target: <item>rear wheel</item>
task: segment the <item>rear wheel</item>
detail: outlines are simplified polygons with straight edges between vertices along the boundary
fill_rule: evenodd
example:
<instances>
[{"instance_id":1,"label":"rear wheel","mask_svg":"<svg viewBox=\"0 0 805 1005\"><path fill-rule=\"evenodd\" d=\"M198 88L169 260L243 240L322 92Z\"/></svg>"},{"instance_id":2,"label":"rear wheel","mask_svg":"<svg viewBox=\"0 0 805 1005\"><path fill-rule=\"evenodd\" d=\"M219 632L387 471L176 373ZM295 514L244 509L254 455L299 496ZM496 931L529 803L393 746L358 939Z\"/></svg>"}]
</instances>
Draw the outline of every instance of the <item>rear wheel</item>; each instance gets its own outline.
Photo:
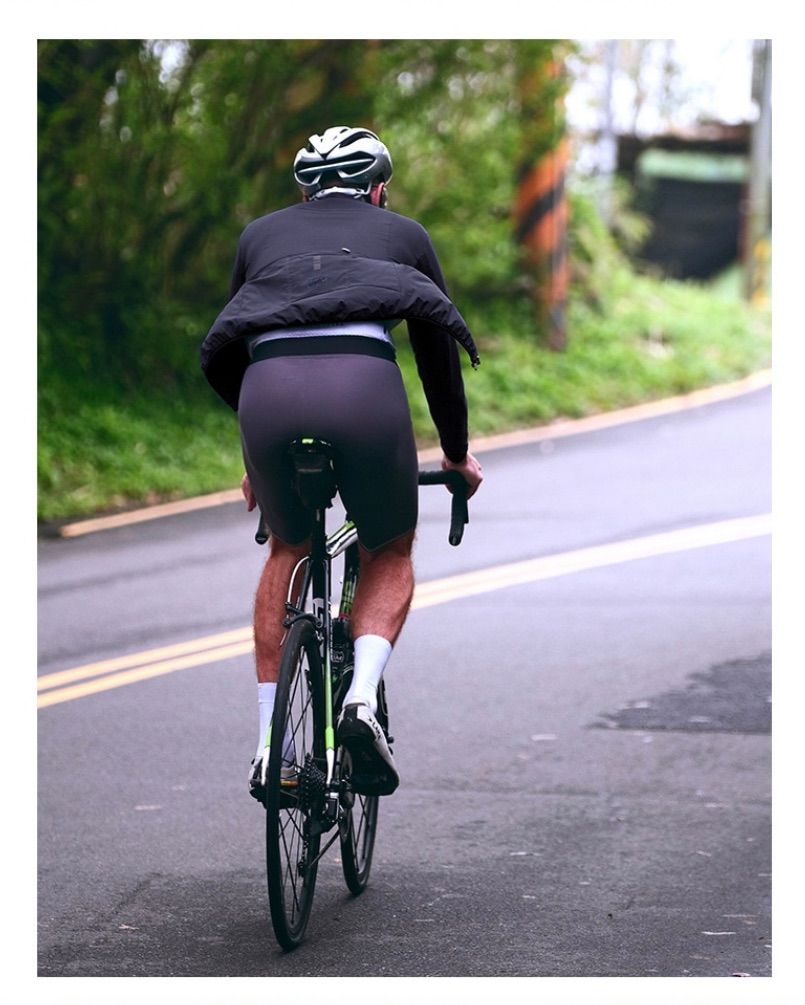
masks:
<instances>
[{"instance_id":1,"label":"rear wheel","mask_svg":"<svg viewBox=\"0 0 805 1005\"><path fill-rule=\"evenodd\" d=\"M340 830L341 858L345 881L350 891L356 895L364 891L369 879L377 828L379 797L375 795L363 795L350 791L351 760L348 752L342 746L339 751L343 792L342 801L346 806ZM388 719L384 685L381 681L378 693L378 719L388 736Z\"/></svg>"},{"instance_id":2,"label":"rear wheel","mask_svg":"<svg viewBox=\"0 0 805 1005\"><path fill-rule=\"evenodd\" d=\"M345 814L340 833L341 849L341 859L346 884L353 894L360 894L368 883L376 834L379 797L349 793L347 798L352 802ZM344 750L344 773L347 778L350 770L348 754Z\"/></svg>"},{"instance_id":3,"label":"rear wheel","mask_svg":"<svg viewBox=\"0 0 805 1005\"><path fill-rule=\"evenodd\" d=\"M324 694L321 662L316 629L306 618L292 625L284 644L272 723L272 739L266 781L266 841L268 896L272 922L277 939L285 949L295 948L303 939L311 908L316 880L321 833L320 825L324 806L325 755L324 732Z\"/></svg>"}]
</instances>

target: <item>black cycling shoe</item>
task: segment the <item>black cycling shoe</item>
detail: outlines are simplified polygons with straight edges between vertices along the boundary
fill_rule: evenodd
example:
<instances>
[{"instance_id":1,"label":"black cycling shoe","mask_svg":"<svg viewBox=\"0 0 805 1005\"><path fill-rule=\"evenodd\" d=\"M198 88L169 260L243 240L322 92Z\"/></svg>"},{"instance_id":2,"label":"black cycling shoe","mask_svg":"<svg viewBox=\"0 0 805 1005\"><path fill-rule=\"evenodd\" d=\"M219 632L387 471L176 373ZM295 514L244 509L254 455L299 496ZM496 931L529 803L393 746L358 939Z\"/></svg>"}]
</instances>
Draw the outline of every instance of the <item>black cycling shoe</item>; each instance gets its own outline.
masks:
<instances>
[{"instance_id":1,"label":"black cycling shoe","mask_svg":"<svg viewBox=\"0 0 805 1005\"><path fill-rule=\"evenodd\" d=\"M298 773L296 767L291 765L283 765L281 769L281 777L279 799L280 808L293 808L297 805L298 779ZM251 763L248 783L249 785L249 794L265 807L266 803L266 787L262 781L262 758L256 756Z\"/></svg>"},{"instance_id":2,"label":"black cycling shoe","mask_svg":"<svg viewBox=\"0 0 805 1005\"><path fill-rule=\"evenodd\" d=\"M385 733L367 705L362 703L345 705L339 719L337 732L338 742L344 746L350 755L351 765L351 785L354 792L365 795L388 795L394 792L399 784L399 777Z\"/></svg>"}]
</instances>

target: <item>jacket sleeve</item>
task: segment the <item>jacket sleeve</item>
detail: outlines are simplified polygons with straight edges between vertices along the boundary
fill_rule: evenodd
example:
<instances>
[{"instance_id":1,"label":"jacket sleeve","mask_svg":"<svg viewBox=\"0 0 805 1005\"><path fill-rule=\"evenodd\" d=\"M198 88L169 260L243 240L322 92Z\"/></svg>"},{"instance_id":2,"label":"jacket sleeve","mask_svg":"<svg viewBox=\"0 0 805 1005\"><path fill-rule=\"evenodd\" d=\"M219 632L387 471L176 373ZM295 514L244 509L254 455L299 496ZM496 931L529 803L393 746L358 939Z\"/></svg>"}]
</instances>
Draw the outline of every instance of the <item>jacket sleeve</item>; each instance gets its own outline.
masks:
<instances>
[{"instance_id":1,"label":"jacket sleeve","mask_svg":"<svg viewBox=\"0 0 805 1005\"><path fill-rule=\"evenodd\" d=\"M468 412L458 347L454 339L444 330L426 322L408 320L408 331L418 371L431 416L438 432L442 450L451 461L461 462L468 452ZM447 295L446 283L437 257L427 233L422 228L415 267L429 278Z\"/></svg>"},{"instance_id":2,"label":"jacket sleeve","mask_svg":"<svg viewBox=\"0 0 805 1005\"><path fill-rule=\"evenodd\" d=\"M246 280L246 269L243 234L238 243L230 281L229 299L231 300Z\"/></svg>"},{"instance_id":3,"label":"jacket sleeve","mask_svg":"<svg viewBox=\"0 0 805 1005\"><path fill-rule=\"evenodd\" d=\"M408 321L409 338L413 349L418 372L432 418L438 432L441 448L450 460L459 463L465 458L468 450L468 412L458 349L455 341L441 329L423 322Z\"/></svg>"}]
</instances>

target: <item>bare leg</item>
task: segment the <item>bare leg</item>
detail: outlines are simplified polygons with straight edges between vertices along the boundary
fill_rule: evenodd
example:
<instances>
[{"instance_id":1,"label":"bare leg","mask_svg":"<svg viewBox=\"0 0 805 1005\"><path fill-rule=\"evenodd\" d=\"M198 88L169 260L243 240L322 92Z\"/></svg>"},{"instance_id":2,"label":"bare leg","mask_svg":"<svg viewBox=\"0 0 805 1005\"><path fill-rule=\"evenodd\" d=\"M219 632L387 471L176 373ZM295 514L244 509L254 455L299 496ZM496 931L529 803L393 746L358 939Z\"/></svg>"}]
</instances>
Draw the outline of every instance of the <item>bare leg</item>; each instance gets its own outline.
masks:
<instances>
[{"instance_id":1,"label":"bare leg","mask_svg":"<svg viewBox=\"0 0 805 1005\"><path fill-rule=\"evenodd\" d=\"M254 617L254 633L257 679L259 683L276 682L279 676L280 648L286 632L284 627L285 607L291 575L295 566L309 552L310 541L292 547L272 536L270 543L270 553L261 576L255 600Z\"/></svg>"},{"instance_id":2,"label":"bare leg","mask_svg":"<svg viewBox=\"0 0 805 1005\"><path fill-rule=\"evenodd\" d=\"M400 782L391 752L380 725L374 717L377 711L377 689L382 679L389 656L406 618L413 594L414 581L411 553L414 532L375 552L360 549L360 575L353 609L352 626L355 643L355 660L353 676L338 726L338 737L352 756L352 780L356 790L380 795L392 793Z\"/></svg>"},{"instance_id":3,"label":"bare leg","mask_svg":"<svg viewBox=\"0 0 805 1005\"><path fill-rule=\"evenodd\" d=\"M360 546L360 574L352 613L352 631L354 639L364 635L379 635L394 645L407 616L414 590L414 577L411 553L414 536L413 532L372 553Z\"/></svg>"}]
</instances>

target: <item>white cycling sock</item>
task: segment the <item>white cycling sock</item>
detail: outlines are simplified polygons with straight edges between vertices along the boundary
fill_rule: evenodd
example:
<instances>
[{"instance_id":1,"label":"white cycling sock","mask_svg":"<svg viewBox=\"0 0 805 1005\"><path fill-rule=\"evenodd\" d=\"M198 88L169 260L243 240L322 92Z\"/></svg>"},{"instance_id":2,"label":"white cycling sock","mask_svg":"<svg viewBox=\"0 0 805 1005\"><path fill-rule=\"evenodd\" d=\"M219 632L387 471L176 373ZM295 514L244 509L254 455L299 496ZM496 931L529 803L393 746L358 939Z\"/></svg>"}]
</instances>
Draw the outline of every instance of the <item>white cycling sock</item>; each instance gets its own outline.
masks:
<instances>
[{"instance_id":1,"label":"white cycling sock","mask_svg":"<svg viewBox=\"0 0 805 1005\"><path fill-rule=\"evenodd\" d=\"M277 682L257 682L258 698L259 731L256 759L262 758L264 752L267 733L272 721L277 686ZM286 726L286 731L283 741L283 763L293 765L296 758L295 745L292 733Z\"/></svg>"},{"instance_id":2,"label":"white cycling sock","mask_svg":"<svg viewBox=\"0 0 805 1005\"><path fill-rule=\"evenodd\" d=\"M376 635L364 635L355 639L354 645L355 659L352 683L344 699L344 705L359 702L367 703L374 715L377 710L377 689L392 651L392 644L383 637Z\"/></svg>"},{"instance_id":3,"label":"white cycling sock","mask_svg":"<svg viewBox=\"0 0 805 1005\"><path fill-rule=\"evenodd\" d=\"M259 730L256 758L262 757L268 729L271 723L275 701L277 682L257 682L258 700Z\"/></svg>"}]
</instances>

